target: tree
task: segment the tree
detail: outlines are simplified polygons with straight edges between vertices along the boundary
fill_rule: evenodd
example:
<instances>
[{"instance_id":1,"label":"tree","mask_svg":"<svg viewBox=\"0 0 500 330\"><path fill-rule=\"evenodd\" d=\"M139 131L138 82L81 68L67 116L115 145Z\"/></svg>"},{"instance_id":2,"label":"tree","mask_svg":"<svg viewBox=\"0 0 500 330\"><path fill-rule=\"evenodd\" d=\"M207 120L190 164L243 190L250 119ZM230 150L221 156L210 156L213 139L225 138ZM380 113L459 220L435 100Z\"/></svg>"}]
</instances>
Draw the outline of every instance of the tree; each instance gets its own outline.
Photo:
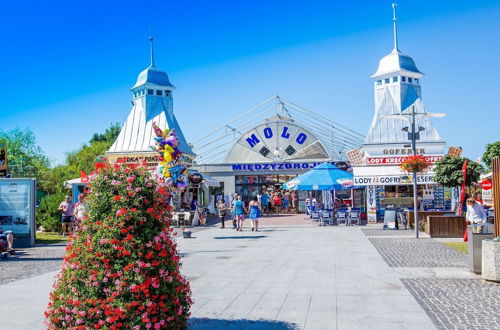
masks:
<instances>
[{"instance_id":1,"label":"tree","mask_svg":"<svg viewBox=\"0 0 500 330\"><path fill-rule=\"evenodd\" d=\"M446 187L456 187L461 185L463 181L463 176L462 169L464 161L467 160L467 171L466 186L470 186L474 183L479 181L483 168L481 164L474 162L469 159L460 157L451 157L447 155L443 158L435 163L434 172L434 180L438 183Z\"/></svg>"},{"instance_id":2,"label":"tree","mask_svg":"<svg viewBox=\"0 0 500 330\"><path fill-rule=\"evenodd\" d=\"M180 274L180 259L172 236L174 232L169 223L169 207L166 202L169 193L168 187L158 185L153 176L144 168L130 168L125 166L101 167L91 182L92 191L88 198L88 217L83 220L68 244L62 268L52 292L46 313L48 329L74 328L89 329L144 329L149 328L186 329L191 303L189 282Z\"/></svg>"},{"instance_id":3,"label":"tree","mask_svg":"<svg viewBox=\"0 0 500 330\"><path fill-rule=\"evenodd\" d=\"M492 170L492 160L495 158L500 157L500 141L499 141L488 144L486 147L486 149L482 156L482 160L490 171Z\"/></svg>"},{"instance_id":4,"label":"tree","mask_svg":"<svg viewBox=\"0 0 500 330\"><path fill-rule=\"evenodd\" d=\"M114 142L118 136L121 130L121 124L119 123L112 123L105 131L103 134L96 133L94 134L89 142L92 144L95 142L105 142L109 144L110 147Z\"/></svg>"},{"instance_id":5,"label":"tree","mask_svg":"<svg viewBox=\"0 0 500 330\"><path fill-rule=\"evenodd\" d=\"M34 133L29 128L23 129L17 128L9 131L0 130L0 139L4 139L7 143L7 157L9 169L9 173L14 177L37 177L39 172L40 171L49 167L51 162L39 146L37 145Z\"/></svg>"}]
</instances>

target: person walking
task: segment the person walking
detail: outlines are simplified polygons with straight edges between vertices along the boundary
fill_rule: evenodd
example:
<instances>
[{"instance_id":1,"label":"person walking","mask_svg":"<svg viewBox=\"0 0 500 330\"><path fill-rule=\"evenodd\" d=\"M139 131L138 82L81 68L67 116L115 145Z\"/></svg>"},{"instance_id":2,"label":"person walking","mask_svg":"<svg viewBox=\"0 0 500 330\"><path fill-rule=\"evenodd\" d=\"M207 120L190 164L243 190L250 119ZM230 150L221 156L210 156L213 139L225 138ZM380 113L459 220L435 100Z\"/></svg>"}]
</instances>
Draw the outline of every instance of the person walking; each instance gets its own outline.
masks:
<instances>
[{"instance_id":1,"label":"person walking","mask_svg":"<svg viewBox=\"0 0 500 330\"><path fill-rule=\"evenodd\" d=\"M486 212L481 204L471 197L467 199L467 209L466 220L473 224L483 224L487 223L487 216ZM473 233L482 233L482 227L480 226L473 226Z\"/></svg>"},{"instance_id":2,"label":"person walking","mask_svg":"<svg viewBox=\"0 0 500 330\"><path fill-rule=\"evenodd\" d=\"M267 215L269 215L269 205L270 197L267 191L263 190L263 192L261 196L261 209L262 213L266 212Z\"/></svg>"},{"instance_id":3,"label":"person walking","mask_svg":"<svg viewBox=\"0 0 500 330\"><path fill-rule=\"evenodd\" d=\"M65 196L65 200L60 203L58 210L62 212L61 220L62 224L62 235L65 236L70 234L72 230L72 225L74 210L74 204L75 203L71 202L71 198L69 195Z\"/></svg>"},{"instance_id":4,"label":"person walking","mask_svg":"<svg viewBox=\"0 0 500 330\"><path fill-rule=\"evenodd\" d=\"M78 195L78 201L75 205L74 210L74 215L73 230L77 230L79 227L82 221L88 218L88 204L85 199L86 196L82 193Z\"/></svg>"},{"instance_id":5,"label":"person walking","mask_svg":"<svg viewBox=\"0 0 500 330\"><path fill-rule=\"evenodd\" d=\"M237 200L234 204L235 213L235 217L237 221L237 226L236 230L238 231L242 231L242 228L245 217L245 213L248 213L247 209L244 204L242 200L242 196L238 196Z\"/></svg>"},{"instance_id":6,"label":"person walking","mask_svg":"<svg viewBox=\"0 0 500 330\"><path fill-rule=\"evenodd\" d=\"M252 201L249 204L249 218L251 222L252 229L250 230L254 231L258 231L258 222L260 215L261 211L259 206L258 199L257 197L254 197Z\"/></svg>"},{"instance_id":7,"label":"person walking","mask_svg":"<svg viewBox=\"0 0 500 330\"><path fill-rule=\"evenodd\" d=\"M273 203L276 208L276 212L278 216L281 208L282 202L280 197L277 192L276 192L273 197Z\"/></svg>"},{"instance_id":8,"label":"person walking","mask_svg":"<svg viewBox=\"0 0 500 330\"><path fill-rule=\"evenodd\" d=\"M232 197L231 204L231 211L232 227L233 229L237 229L237 221L235 211L235 203L237 202L238 198L238 194L236 193L234 193Z\"/></svg>"},{"instance_id":9,"label":"person walking","mask_svg":"<svg viewBox=\"0 0 500 330\"><path fill-rule=\"evenodd\" d=\"M291 196L292 209L293 209L295 213L298 213L297 197L297 193L294 191L292 191Z\"/></svg>"},{"instance_id":10,"label":"person walking","mask_svg":"<svg viewBox=\"0 0 500 330\"><path fill-rule=\"evenodd\" d=\"M286 192L282 194L282 201L284 213L288 214L290 202L290 193L288 192Z\"/></svg>"},{"instance_id":11,"label":"person walking","mask_svg":"<svg viewBox=\"0 0 500 330\"><path fill-rule=\"evenodd\" d=\"M218 205L218 211L221 224L220 228L225 228L225 219L227 211L227 207L225 203L224 199L220 199L220 201Z\"/></svg>"}]
</instances>

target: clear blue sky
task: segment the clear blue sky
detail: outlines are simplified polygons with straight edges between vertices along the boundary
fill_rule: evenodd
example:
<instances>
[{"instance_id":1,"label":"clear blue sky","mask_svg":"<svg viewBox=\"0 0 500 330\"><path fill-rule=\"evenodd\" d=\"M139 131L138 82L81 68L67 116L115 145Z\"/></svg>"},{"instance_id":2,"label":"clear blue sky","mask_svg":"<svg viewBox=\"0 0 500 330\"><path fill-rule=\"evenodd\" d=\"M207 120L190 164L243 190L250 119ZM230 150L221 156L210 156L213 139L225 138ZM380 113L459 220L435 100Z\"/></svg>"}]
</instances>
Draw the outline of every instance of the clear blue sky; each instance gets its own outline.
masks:
<instances>
[{"instance_id":1,"label":"clear blue sky","mask_svg":"<svg viewBox=\"0 0 500 330\"><path fill-rule=\"evenodd\" d=\"M174 96L175 113L188 140L192 140L273 95L277 94L365 134L373 116L373 86L369 76L375 72L379 60L392 49L392 1L176 1L6 1L2 2L2 19L0 23L0 89L3 95L0 110L0 129L30 127L36 134L39 144L55 163L63 160L66 152L77 149L96 132L101 132L112 122L124 122L130 110L130 89L138 74L149 65L148 31L151 24L155 35L156 65L168 73L176 89ZM483 153L485 144L499 140L500 107L497 98L500 85L500 1L479 0L475 1L405 1L398 1L399 37L400 49L412 56L420 70L426 74L421 83L427 111L449 113L448 117L433 122L448 145L462 146L466 156L475 159Z\"/></svg>"}]
</instances>

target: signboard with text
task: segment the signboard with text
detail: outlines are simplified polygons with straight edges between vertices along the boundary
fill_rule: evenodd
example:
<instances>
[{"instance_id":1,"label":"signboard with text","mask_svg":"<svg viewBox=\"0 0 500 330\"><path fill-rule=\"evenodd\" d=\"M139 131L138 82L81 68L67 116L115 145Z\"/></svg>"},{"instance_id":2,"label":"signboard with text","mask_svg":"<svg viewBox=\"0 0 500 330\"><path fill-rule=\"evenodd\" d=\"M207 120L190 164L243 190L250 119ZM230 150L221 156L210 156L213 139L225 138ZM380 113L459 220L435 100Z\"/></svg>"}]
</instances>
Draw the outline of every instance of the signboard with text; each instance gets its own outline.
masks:
<instances>
[{"instance_id":1,"label":"signboard with text","mask_svg":"<svg viewBox=\"0 0 500 330\"><path fill-rule=\"evenodd\" d=\"M360 186L383 185L409 185L413 184L412 175L407 175L402 174L398 175L387 175L365 176L354 176L353 180L355 186ZM417 176L417 184L437 184L434 180L434 174L421 174Z\"/></svg>"},{"instance_id":2,"label":"signboard with text","mask_svg":"<svg viewBox=\"0 0 500 330\"><path fill-rule=\"evenodd\" d=\"M395 156L393 157L367 157L365 160L367 165L401 165L405 160L407 156ZM443 156L439 155L435 155L437 156L425 156L425 158L428 162L433 163L443 158Z\"/></svg>"}]
</instances>

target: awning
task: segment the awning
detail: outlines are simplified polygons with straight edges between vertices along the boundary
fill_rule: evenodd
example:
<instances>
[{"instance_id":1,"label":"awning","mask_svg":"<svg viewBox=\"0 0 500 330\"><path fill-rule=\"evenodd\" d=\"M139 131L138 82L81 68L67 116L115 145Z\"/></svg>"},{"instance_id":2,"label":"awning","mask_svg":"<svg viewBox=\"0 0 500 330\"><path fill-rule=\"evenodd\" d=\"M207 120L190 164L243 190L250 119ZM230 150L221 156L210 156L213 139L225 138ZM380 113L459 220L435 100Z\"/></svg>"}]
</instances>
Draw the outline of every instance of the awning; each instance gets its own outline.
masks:
<instances>
[{"instance_id":1,"label":"awning","mask_svg":"<svg viewBox=\"0 0 500 330\"><path fill-rule=\"evenodd\" d=\"M74 179L68 180L64 182L65 189L66 188L70 188L73 186L71 185L78 184L82 184L81 178L76 178Z\"/></svg>"},{"instance_id":2,"label":"awning","mask_svg":"<svg viewBox=\"0 0 500 330\"><path fill-rule=\"evenodd\" d=\"M220 181L214 178L208 176L204 174L202 174L203 180L203 184L204 184L208 187L220 187Z\"/></svg>"}]
</instances>

